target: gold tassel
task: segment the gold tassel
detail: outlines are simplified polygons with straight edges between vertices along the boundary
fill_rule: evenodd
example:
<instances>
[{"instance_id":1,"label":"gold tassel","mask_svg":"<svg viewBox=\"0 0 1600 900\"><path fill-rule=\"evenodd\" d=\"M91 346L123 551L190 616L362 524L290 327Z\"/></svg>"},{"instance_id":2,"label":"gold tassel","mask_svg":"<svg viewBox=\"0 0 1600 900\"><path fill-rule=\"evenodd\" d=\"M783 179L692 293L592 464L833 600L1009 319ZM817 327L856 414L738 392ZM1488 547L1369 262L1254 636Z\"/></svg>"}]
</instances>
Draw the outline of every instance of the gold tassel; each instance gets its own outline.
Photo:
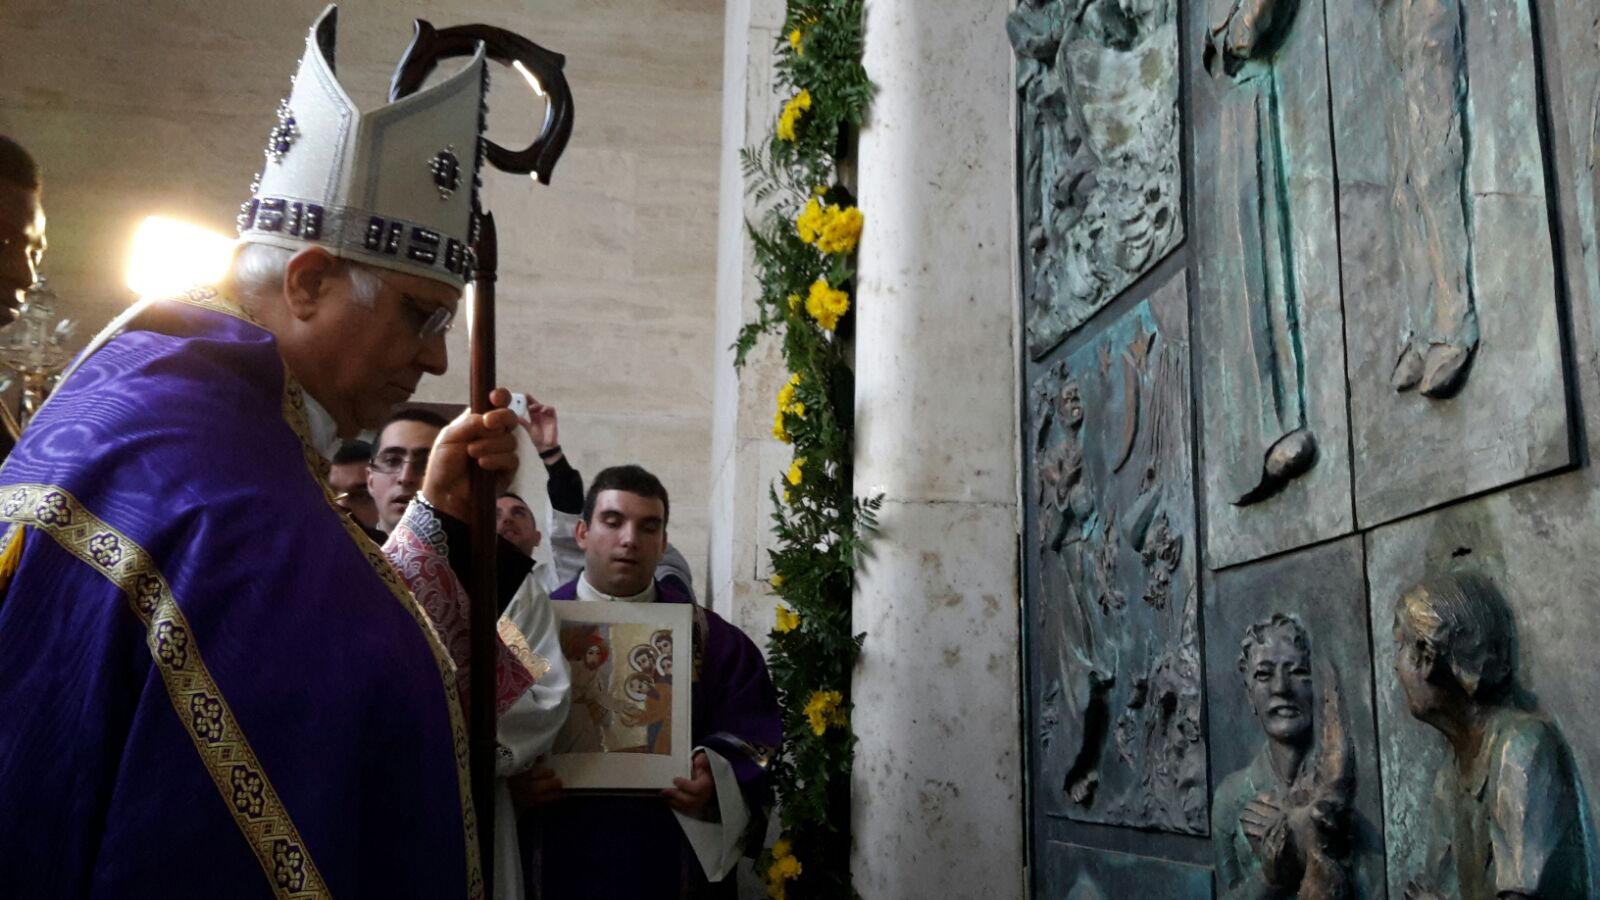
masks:
<instances>
[{"instance_id":1,"label":"gold tassel","mask_svg":"<svg viewBox=\"0 0 1600 900\"><path fill-rule=\"evenodd\" d=\"M4 592L9 586L10 581L20 567L24 546L24 541L26 526L18 524L14 529L4 551L0 555L0 593Z\"/></svg>"}]
</instances>

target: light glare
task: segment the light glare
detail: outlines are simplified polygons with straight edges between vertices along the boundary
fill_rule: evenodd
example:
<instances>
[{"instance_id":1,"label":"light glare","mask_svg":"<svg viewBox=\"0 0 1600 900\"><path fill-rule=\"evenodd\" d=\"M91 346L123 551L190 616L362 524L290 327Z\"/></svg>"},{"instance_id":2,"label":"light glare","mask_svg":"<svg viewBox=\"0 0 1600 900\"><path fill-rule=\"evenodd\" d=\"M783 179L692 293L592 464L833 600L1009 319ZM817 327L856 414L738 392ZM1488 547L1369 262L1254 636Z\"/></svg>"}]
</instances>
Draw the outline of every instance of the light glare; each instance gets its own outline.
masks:
<instances>
[{"instance_id":1,"label":"light glare","mask_svg":"<svg viewBox=\"0 0 1600 900\"><path fill-rule=\"evenodd\" d=\"M514 69L518 71L526 80L537 96L544 97L545 93L542 88L541 84L535 75L519 60L515 60L512 64Z\"/></svg>"},{"instance_id":2,"label":"light glare","mask_svg":"<svg viewBox=\"0 0 1600 900\"><path fill-rule=\"evenodd\" d=\"M172 295L196 285L216 284L227 273L236 244L234 240L199 226L160 216L149 216L142 222L135 233L126 275L127 285L139 297Z\"/></svg>"}]
</instances>

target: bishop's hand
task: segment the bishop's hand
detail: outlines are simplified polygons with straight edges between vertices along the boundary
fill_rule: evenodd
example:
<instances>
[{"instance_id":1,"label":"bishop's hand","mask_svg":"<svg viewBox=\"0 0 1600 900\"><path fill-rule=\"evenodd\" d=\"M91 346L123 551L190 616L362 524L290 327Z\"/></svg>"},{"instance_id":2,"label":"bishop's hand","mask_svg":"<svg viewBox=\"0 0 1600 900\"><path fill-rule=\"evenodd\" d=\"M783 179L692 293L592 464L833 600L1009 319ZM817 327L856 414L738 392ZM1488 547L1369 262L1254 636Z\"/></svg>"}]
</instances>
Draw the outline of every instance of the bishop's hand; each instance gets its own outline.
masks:
<instances>
[{"instance_id":1,"label":"bishop's hand","mask_svg":"<svg viewBox=\"0 0 1600 900\"><path fill-rule=\"evenodd\" d=\"M421 493L426 501L442 512L463 521L471 517L470 486L472 463L496 475L499 489L508 484L518 465L515 441L512 430L517 424L516 416L507 408L511 399L510 391L498 387L490 395L492 410L483 414L464 412L442 430L436 440L430 456Z\"/></svg>"}]
</instances>

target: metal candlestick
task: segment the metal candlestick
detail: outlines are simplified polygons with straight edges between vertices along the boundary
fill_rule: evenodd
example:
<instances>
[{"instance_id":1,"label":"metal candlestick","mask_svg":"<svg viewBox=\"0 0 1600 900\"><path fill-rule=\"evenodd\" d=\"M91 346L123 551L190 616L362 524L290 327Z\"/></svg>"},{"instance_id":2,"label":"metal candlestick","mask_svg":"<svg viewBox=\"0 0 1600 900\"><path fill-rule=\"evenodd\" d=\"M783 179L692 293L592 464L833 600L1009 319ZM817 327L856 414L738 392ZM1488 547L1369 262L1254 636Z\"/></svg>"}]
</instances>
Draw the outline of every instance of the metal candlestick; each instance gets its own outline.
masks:
<instances>
[{"instance_id":1,"label":"metal candlestick","mask_svg":"<svg viewBox=\"0 0 1600 900\"><path fill-rule=\"evenodd\" d=\"M15 440L55 386L62 371L72 357L68 346L77 324L72 319L58 319L55 307L56 296L41 276L27 291L16 321L0 332L0 364L22 378L21 414L14 417L7 406L0 404L5 426ZM0 383L0 391L8 390L13 380L9 374Z\"/></svg>"}]
</instances>

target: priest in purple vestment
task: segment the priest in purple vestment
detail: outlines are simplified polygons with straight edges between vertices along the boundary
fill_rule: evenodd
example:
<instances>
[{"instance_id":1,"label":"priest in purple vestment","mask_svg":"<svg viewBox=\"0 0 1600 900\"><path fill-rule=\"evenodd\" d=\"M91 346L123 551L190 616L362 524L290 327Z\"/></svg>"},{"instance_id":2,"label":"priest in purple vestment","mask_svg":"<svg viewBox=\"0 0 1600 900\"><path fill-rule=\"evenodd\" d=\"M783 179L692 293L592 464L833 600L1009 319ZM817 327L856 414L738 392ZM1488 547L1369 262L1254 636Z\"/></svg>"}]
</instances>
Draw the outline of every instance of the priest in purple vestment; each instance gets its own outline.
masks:
<instances>
[{"instance_id":1,"label":"priest in purple vestment","mask_svg":"<svg viewBox=\"0 0 1600 900\"><path fill-rule=\"evenodd\" d=\"M775 690L757 646L741 631L707 609L694 606L692 714L693 772L656 797L566 795L539 805L522 820L530 895L552 900L624 897L638 899L736 896L735 880L728 875L745 851L747 834L763 835L769 787L766 768L781 739L781 721ZM603 469L589 487L575 535L586 556L583 572L550 595L557 601L694 603L674 578L657 579L654 573L665 549L669 502L661 481L642 468L630 465Z\"/></svg>"},{"instance_id":2,"label":"priest in purple vestment","mask_svg":"<svg viewBox=\"0 0 1600 900\"><path fill-rule=\"evenodd\" d=\"M0 880L0 895L33 898L482 897L482 877L467 768L466 706L475 701L510 709L544 669L513 630L501 630L495 698L467 697L466 598L461 586L469 462L508 474L516 465L510 410L461 416L438 436L420 494L381 548L335 505L326 459L342 438L376 425L428 375L446 370L445 336L471 269L469 223L475 201L485 82L482 50L460 71L401 101L364 112L352 103L333 72L334 10L313 25L299 73L268 140L264 171L240 218L241 246L222 284L138 304L90 343L0 469Z\"/></svg>"}]
</instances>

